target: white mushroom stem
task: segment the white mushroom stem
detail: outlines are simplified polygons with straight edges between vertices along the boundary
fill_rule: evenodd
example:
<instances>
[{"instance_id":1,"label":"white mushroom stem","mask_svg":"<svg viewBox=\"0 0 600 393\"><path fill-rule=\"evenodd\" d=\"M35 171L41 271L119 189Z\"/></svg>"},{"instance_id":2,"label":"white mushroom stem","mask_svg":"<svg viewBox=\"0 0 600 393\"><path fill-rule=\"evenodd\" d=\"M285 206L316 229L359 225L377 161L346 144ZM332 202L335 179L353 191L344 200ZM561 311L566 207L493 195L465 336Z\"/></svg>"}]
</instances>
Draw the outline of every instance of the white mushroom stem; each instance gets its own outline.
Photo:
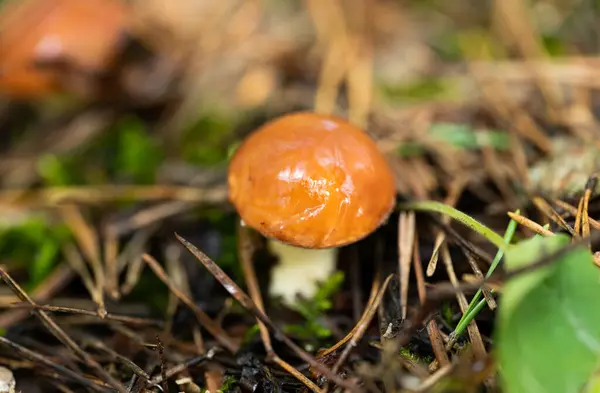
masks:
<instances>
[{"instance_id":1,"label":"white mushroom stem","mask_svg":"<svg viewBox=\"0 0 600 393\"><path fill-rule=\"evenodd\" d=\"M338 252L339 248L317 249L310 249L295 247L269 238L267 245L269 249L278 259L278 263L273 269L271 277L269 291L272 296L281 297L283 302L288 305L293 304L296 300L297 294L310 299L316 292L319 283L327 280L335 271Z\"/></svg>"}]
</instances>

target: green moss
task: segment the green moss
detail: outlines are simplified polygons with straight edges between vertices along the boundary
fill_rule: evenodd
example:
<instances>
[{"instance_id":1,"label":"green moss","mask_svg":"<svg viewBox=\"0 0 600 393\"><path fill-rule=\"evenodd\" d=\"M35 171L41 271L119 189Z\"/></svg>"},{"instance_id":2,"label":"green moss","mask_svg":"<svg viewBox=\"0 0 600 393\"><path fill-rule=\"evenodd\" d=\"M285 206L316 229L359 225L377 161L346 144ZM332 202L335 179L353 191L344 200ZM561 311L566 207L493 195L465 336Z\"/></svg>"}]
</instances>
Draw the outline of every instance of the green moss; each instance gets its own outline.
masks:
<instances>
[{"instance_id":1,"label":"green moss","mask_svg":"<svg viewBox=\"0 0 600 393\"><path fill-rule=\"evenodd\" d=\"M433 356L430 356L420 357L406 348L401 348L399 351L400 355L405 358L415 363L422 364L428 364L432 362L433 360Z\"/></svg>"},{"instance_id":2,"label":"green moss","mask_svg":"<svg viewBox=\"0 0 600 393\"><path fill-rule=\"evenodd\" d=\"M134 184L150 184L154 182L158 168L163 159L163 153L160 148L158 143L148 132L144 127L140 120L134 117L125 117L118 122L117 127L117 147L116 172L120 177L124 177Z\"/></svg>"},{"instance_id":3,"label":"green moss","mask_svg":"<svg viewBox=\"0 0 600 393\"><path fill-rule=\"evenodd\" d=\"M237 383L237 380L232 376L225 376L224 379L222 386L219 388L218 392L221 393L227 393L233 389Z\"/></svg>"},{"instance_id":4,"label":"green moss","mask_svg":"<svg viewBox=\"0 0 600 393\"><path fill-rule=\"evenodd\" d=\"M164 152L158 142L137 117L131 116L125 116L117 121L111 128L107 130L98 138L70 153L58 155L44 155L37 161L37 170L45 185L52 186L92 185L121 183L136 184L151 184L155 182L157 171L164 159Z\"/></svg>"},{"instance_id":5,"label":"green moss","mask_svg":"<svg viewBox=\"0 0 600 393\"><path fill-rule=\"evenodd\" d=\"M344 279L344 272L338 271L321 284L313 297L309 299L300 299L291 307L300 314L305 320L299 324L293 324L284 326L284 331L306 340L312 341L313 343L330 337L332 332L319 321L332 306L331 298L340 288Z\"/></svg>"},{"instance_id":6,"label":"green moss","mask_svg":"<svg viewBox=\"0 0 600 393\"><path fill-rule=\"evenodd\" d=\"M27 269L29 279L25 286L27 290L33 289L47 277L59 261L61 257L61 246L70 239L70 231L63 225L53 225L49 223L43 217L33 217L16 226L0 229L0 260L9 261L12 267Z\"/></svg>"},{"instance_id":7,"label":"green moss","mask_svg":"<svg viewBox=\"0 0 600 393\"><path fill-rule=\"evenodd\" d=\"M214 114L204 115L188 130L183 134L181 150L185 160L191 163L199 165L216 165L227 161L229 150L229 138L235 126L235 122L225 117Z\"/></svg>"}]
</instances>

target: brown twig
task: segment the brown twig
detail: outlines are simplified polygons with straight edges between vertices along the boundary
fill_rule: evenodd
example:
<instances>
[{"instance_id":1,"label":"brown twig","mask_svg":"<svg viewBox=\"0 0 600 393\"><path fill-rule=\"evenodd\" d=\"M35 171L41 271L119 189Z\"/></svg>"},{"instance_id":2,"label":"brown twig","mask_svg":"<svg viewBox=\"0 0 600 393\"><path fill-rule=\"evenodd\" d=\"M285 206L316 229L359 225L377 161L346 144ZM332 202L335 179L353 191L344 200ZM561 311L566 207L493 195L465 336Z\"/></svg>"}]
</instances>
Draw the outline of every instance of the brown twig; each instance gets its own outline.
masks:
<instances>
[{"instance_id":1,"label":"brown twig","mask_svg":"<svg viewBox=\"0 0 600 393\"><path fill-rule=\"evenodd\" d=\"M6 190L0 191L0 202L22 206L39 207L53 207L68 204L102 204L107 202L124 201L174 200L179 202L208 203L224 203L227 199L227 193L225 187L220 187L204 189L197 187L180 187L164 185L143 186L133 185L102 185L104 186L54 187L44 188L37 190Z\"/></svg>"},{"instance_id":2,"label":"brown twig","mask_svg":"<svg viewBox=\"0 0 600 393\"><path fill-rule=\"evenodd\" d=\"M71 281L75 276L75 272L68 266L64 264L59 264L54 270L46 279L43 283L33 290L31 296L38 301L46 301L52 297L55 293L59 291ZM15 324L28 316L29 312L26 310L12 310L0 314L0 328L5 328Z\"/></svg>"},{"instance_id":3,"label":"brown twig","mask_svg":"<svg viewBox=\"0 0 600 393\"><path fill-rule=\"evenodd\" d=\"M258 310L263 313L265 312L263 300L252 260L253 247L246 229L238 221L238 252L242 267L243 272L251 299L254 301ZM274 350L272 344L268 329L260 319L256 318L259 327L261 339L264 347L267 353L267 359L274 362L288 372L312 391L316 393L321 393L322 391L318 386L297 370L291 365L280 358Z\"/></svg>"},{"instance_id":4,"label":"brown twig","mask_svg":"<svg viewBox=\"0 0 600 393\"><path fill-rule=\"evenodd\" d=\"M577 214L577 208L561 200L555 200L554 202L556 206L564 210L575 217ZM590 217L589 216L589 224L597 230L600 230L600 222Z\"/></svg>"},{"instance_id":5,"label":"brown twig","mask_svg":"<svg viewBox=\"0 0 600 393\"><path fill-rule=\"evenodd\" d=\"M79 375L71 370L56 363L46 357L20 345L11 341L4 337L0 336L0 344L10 348L25 358L26 358L37 364L41 364L54 370L59 374L92 390L104 393L108 391L108 389L98 385Z\"/></svg>"},{"instance_id":6,"label":"brown twig","mask_svg":"<svg viewBox=\"0 0 600 393\"><path fill-rule=\"evenodd\" d=\"M217 324L194 303L191 299L178 289L167 275L158 262L151 256L144 253L143 258L157 276L179 300L192 310L196 316L200 324L219 341L222 345L233 353L237 352L240 346Z\"/></svg>"},{"instance_id":7,"label":"brown twig","mask_svg":"<svg viewBox=\"0 0 600 393\"><path fill-rule=\"evenodd\" d=\"M93 317L100 318L97 312L76 308L47 305L33 304L26 302L20 302L18 303L14 303L10 305L11 308L30 309L37 309L46 311L84 315ZM163 321L134 317L123 315L116 315L108 312L102 319L118 322L131 325L142 326L154 326L159 327L163 325Z\"/></svg>"},{"instance_id":8,"label":"brown twig","mask_svg":"<svg viewBox=\"0 0 600 393\"><path fill-rule=\"evenodd\" d=\"M121 393L127 393L125 388L116 380L98 363L77 345L43 310L34 309L34 313L54 336L66 346L91 368L111 386ZM1 266L0 268L0 275L5 284L23 301L35 305L35 303L20 287Z\"/></svg>"},{"instance_id":9,"label":"brown twig","mask_svg":"<svg viewBox=\"0 0 600 393\"><path fill-rule=\"evenodd\" d=\"M160 371L162 379L162 386L163 392L168 393L169 393L169 389L166 372L165 363L164 352L164 348L163 344L158 335L156 336L157 344L157 348L159 356L160 362Z\"/></svg>"},{"instance_id":10,"label":"brown twig","mask_svg":"<svg viewBox=\"0 0 600 393\"><path fill-rule=\"evenodd\" d=\"M83 334L79 333L78 335L80 340L83 342L83 345L91 347L97 349L106 353L113 358L114 361L123 365L131 370L134 374L148 382L150 380L150 376L142 369L130 359L120 354L106 345L100 340L90 336Z\"/></svg>"},{"instance_id":11,"label":"brown twig","mask_svg":"<svg viewBox=\"0 0 600 393\"><path fill-rule=\"evenodd\" d=\"M158 376L151 378L151 384L156 385L160 384L166 379L164 378L169 378L187 369L200 363L213 358L217 350L216 348L212 348L207 351L207 353L193 358L181 363L174 366L164 371L164 377L162 372Z\"/></svg>"},{"instance_id":12,"label":"brown twig","mask_svg":"<svg viewBox=\"0 0 600 393\"><path fill-rule=\"evenodd\" d=\"M357 388L355 384L342 379L303 350L287 337L280 328L279 328L262 312L258 309L256 305L248 295L242 291L240 287L227 276L224 271L207 256L192 244L176 233L174 234L177 238L202 264L241 305L256 316L275 333L276 338L282 341L303 360L316 369L329 379L333 381L340 386L355 392Z\"/></svg>"},{"instance_id":13,"label":"brown twig","mask_svg":"<svg viewBox=\"0 0 600 393\"><path fill-rule=\"evenodd\" d=\"M394 275L389 275L385 280L373 300L366 309L357 325L352 337L349 341L338 359L332 369L333 372L337 372L346 360L350 353L358 344L358 343L363 336L370 324L384 295L388 285Z\"/></svg>"},{"instance_id":14,"label":"brown twig","mask_svg":"<svg viewBox=\"0 0 600 393\"><path fill-rule=\"evenodd\" d=\"M561 227L568 231L573 237L579 237L579 235L564 219L550 204L540 197L533 197L532 201L537 208L548 217Z\"/></svg>"}]
</instances>

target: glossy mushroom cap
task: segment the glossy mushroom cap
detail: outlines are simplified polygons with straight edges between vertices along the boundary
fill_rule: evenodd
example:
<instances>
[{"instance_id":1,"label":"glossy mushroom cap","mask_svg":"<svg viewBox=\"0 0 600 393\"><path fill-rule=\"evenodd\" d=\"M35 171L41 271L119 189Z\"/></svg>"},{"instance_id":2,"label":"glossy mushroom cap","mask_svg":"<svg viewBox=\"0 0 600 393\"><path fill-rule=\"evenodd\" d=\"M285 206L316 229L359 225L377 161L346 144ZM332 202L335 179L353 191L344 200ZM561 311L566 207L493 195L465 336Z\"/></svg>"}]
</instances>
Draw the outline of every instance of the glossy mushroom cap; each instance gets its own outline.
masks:
<instances>
[{"instance_id":1,"label":"glossy mushroom cap","mask_svg":"<svg viewBox=\"0 0 600 393\"><path fill-rule=\"evenodd\" d=\"M384 157L372 139L361 129L339 118L304 112L284 116L268 123L250 135L236 151L230 163L228 179L230 199L245 223L267 237L276 239L294 246L309 248L323 248L338 247L357 241L371 233L385 221L394 207L396 192L393 174Z\"/></svg>"},{"instance_id":2,"label":"glossy mushroom cap","mask_svg":"<svg viewBox=\"0 0 600 393\"><path fill-rule=\"evenodd\" d=\"M0 11L0 93L7 93L14 97L36 97L58 90L59 80L56 68L50 67L45 69L35 64L41 60L65 62L71 66L89 73L101 72L111 60L121 40L127 16L126 4L119 0L13 0L7 2Z\"/></svg>"}]
</instances>

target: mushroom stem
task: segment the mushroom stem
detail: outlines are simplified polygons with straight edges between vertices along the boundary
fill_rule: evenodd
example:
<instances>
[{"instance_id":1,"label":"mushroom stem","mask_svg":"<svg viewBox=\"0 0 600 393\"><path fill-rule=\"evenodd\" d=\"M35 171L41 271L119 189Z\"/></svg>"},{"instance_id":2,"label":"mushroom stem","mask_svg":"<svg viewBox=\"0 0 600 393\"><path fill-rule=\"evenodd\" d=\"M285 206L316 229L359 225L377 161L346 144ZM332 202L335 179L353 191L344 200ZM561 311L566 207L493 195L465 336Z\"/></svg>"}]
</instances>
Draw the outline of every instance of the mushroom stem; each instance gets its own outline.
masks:
<instances>
[{"instance_id":1,"label":"mushroom stem","mask_svg":"<svg viewBox=\"0 0 600 393\"><path fill-rule=\"evenodd\" d=\"M273 268L270 283L269 291L272 296L281 297L283 303L289 305L295 303L297 294L309 299L316 293L319 283L324 281L332 275L336 268L336 262L339 248L311 249L292 246L273 239L268 239L267 245L272 254L278 257L278 264Z\"/></svg>"}]
</instances>

